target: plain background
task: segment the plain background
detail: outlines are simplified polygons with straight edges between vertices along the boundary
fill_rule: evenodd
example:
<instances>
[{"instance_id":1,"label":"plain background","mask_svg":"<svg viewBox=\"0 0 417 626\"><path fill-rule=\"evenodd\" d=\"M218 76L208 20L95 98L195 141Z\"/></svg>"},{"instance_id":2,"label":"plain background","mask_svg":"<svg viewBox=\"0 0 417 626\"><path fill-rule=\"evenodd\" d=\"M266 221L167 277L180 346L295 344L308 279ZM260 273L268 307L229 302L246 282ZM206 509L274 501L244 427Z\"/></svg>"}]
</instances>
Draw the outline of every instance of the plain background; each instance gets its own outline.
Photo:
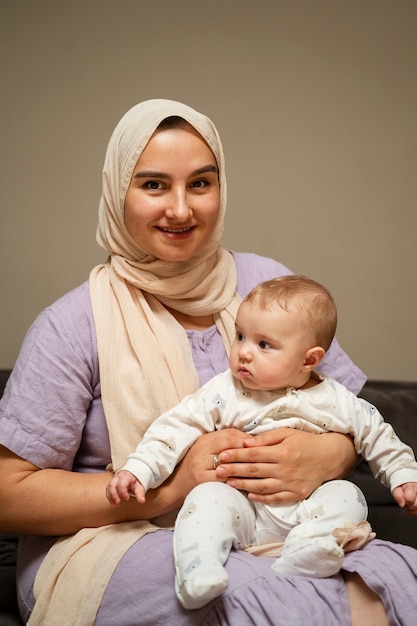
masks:
<instances>
[{"instance_id":1,"label":"plain background","mask_svg":"<svg viewBox=\"0 0 417 626\"><path fill-rule=\"evenodd\" d=\"M227 227L223 245L239 251L252 251L276 258L296 272L306 274L328 285L339 305L339 342L372 379L417 380L416 284L417 180L417 1L413 0L132 0L2 0L0 7L1 110L0 309L0 368L13 367L24 334L40 310L88 277L90 269L105 258L94 239L104 153L111 131L126 110L143 99L160 97L182 100L213 118L224 142L229 192Z\"/></svg>"}]
</instances>

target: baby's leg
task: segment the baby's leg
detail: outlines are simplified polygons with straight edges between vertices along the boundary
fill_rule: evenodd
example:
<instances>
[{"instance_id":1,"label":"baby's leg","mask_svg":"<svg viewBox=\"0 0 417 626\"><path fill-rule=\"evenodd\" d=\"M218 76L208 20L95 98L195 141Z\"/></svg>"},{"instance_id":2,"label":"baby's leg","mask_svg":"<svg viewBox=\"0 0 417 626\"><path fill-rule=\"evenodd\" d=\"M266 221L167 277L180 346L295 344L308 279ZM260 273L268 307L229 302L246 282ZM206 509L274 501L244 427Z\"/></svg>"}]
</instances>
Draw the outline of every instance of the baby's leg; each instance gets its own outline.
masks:
<instances>
[{"instance_id":1,"label":"baby's leg","mask_svg":"<svg viewBox=\"0 0 417 626\"><path fill-rule=\"evenodd\" d=\"M357 524L362 521L366 520L368 509L364 495L354 484L347 481L336 480L326 483L319 487L307 500L300 502L299 513L299 524L290 530L282 549L281 554L272 567L280 573L318 577L328 577L338 572L341 568L344 556L344 552L332 534L334 529L343 527L346 522Z\"/></svg>"},{"instance_id":2,"label":"baby's leg","mask_svg":"<svg viewBox=\"0 0 417 626\"><path fill-rule=\"evenodd\" d=\"M176 595L184 608L191 609L200 608L219 595L228 587L228 576L223 566L232 546L238 548L247 546L254 542L255 516L252 505L243 494L223 483L209 482L197 486L188 495L177 517L174 533L174 553L176 572Z\"/></svg>"}]
</instances>

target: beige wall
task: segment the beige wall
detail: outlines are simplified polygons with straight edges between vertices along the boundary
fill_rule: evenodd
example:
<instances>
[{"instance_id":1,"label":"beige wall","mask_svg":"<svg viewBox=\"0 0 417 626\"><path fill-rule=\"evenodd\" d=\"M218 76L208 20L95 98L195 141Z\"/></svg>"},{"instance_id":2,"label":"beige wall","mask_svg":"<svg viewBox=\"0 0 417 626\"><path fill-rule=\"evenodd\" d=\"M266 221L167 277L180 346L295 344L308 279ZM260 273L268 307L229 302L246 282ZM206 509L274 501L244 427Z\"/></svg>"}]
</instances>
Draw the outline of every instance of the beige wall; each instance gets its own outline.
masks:
<instances>
[{"instance_id":1,"label":"beige wall","mask_svg":"<svg viewBox=\"0 0 417 626\"><path fill-rule=\"evenodd\" d=\"M0 367L12 367L28 325L43 307L87 277L90 268L104 257L95 243L96 210L100 191L100 174L107 140L118 118L134 103L154 96L183 100L213 117L223 138L228 168L229 208L225 245L238 250L250 250L277 258L297 272L308 274L330 286L340 310L339 341L372 378L417 379L417 291L416 287L417 177L417 0L212 0L208 2L192 0L71 0L2 2L0 9L1 106L0 339Z\"/></svg>"}]
</instances>

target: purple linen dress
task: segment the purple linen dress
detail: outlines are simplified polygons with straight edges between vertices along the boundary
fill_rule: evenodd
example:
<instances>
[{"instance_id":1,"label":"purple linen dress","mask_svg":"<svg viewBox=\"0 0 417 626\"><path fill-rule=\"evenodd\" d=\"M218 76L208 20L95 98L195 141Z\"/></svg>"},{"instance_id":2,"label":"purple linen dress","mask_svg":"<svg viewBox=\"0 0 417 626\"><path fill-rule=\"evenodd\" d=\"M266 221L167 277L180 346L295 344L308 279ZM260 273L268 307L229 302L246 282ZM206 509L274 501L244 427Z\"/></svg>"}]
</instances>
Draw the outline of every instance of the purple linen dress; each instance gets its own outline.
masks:
<instances>
[{"instance_id":1,"label":"purple linen dress","mask_svg":"<svg viewBox=\"0 0 417 626\"><path fill-rule=\"evenodd\" d=\"M103 471L110 460L109 440L102 407L95 331L89 295L88 283L84 283L41 313L29 330L0 407L0 443L41 468L53 467L82 472ZM231 585L223 595L198 611L186 611L179 605L174 592L174 574L171 531L162 530L146 536L133 545L119 563L106 591L96 619L96 626L152 626L156 624L195 625L220 625L295 626L310 623L332 626L350 625L349 607L341 575L322 580L280 576L270 568L272 559L258 557L239 551L232 551L227 564ZM417 552L410 548L375 540L363 549L346 556L344 569L358 572L369 586L382 598L392 624L411 625L417 612ZM27 619L33 606L32 588L37 569L54 538L27 536L22 538L19 551L18 576L19 597L23 619ZM228 366L223 344L215 326L202 331L187 331L201 385ZM235 253L239 292L242 297L259 282L291 272L276 261L251 254ZM320 368L357 394L366 378L335 342Z\"/></svg>"}]
</instances>

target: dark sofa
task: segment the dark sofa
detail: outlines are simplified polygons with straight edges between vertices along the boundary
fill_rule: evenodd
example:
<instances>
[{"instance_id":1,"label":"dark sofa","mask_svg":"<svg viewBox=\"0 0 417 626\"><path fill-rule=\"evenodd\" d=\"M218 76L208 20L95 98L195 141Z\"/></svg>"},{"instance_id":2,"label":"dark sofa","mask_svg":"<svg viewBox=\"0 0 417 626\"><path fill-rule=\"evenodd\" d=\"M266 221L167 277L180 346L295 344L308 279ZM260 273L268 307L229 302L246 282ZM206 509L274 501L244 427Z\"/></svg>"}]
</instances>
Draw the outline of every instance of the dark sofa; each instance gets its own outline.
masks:
<instances>
[{"instance_id":1,"label":"dark sofa","mask_svg":"<svg viewBox=\"0 0 417 626\"><path fill-rule=\"evenodd\" d=\"M366 495L370 510L368 519L379 538L410 545L417 548L417 517L408 517L397 506L388 490L376 482L365 463L361 463L349 478L359 486ZM399 437L407 443L417 452L417 382L367 381L360 395L376 406L387 420L392 424ZM17 538L13 533L0 534L0 626L11 626L20 625L16 601L15 586ZM0 396L1 396L10 372L5 370L0 370Z\"/></svg>"}]
</instances>

